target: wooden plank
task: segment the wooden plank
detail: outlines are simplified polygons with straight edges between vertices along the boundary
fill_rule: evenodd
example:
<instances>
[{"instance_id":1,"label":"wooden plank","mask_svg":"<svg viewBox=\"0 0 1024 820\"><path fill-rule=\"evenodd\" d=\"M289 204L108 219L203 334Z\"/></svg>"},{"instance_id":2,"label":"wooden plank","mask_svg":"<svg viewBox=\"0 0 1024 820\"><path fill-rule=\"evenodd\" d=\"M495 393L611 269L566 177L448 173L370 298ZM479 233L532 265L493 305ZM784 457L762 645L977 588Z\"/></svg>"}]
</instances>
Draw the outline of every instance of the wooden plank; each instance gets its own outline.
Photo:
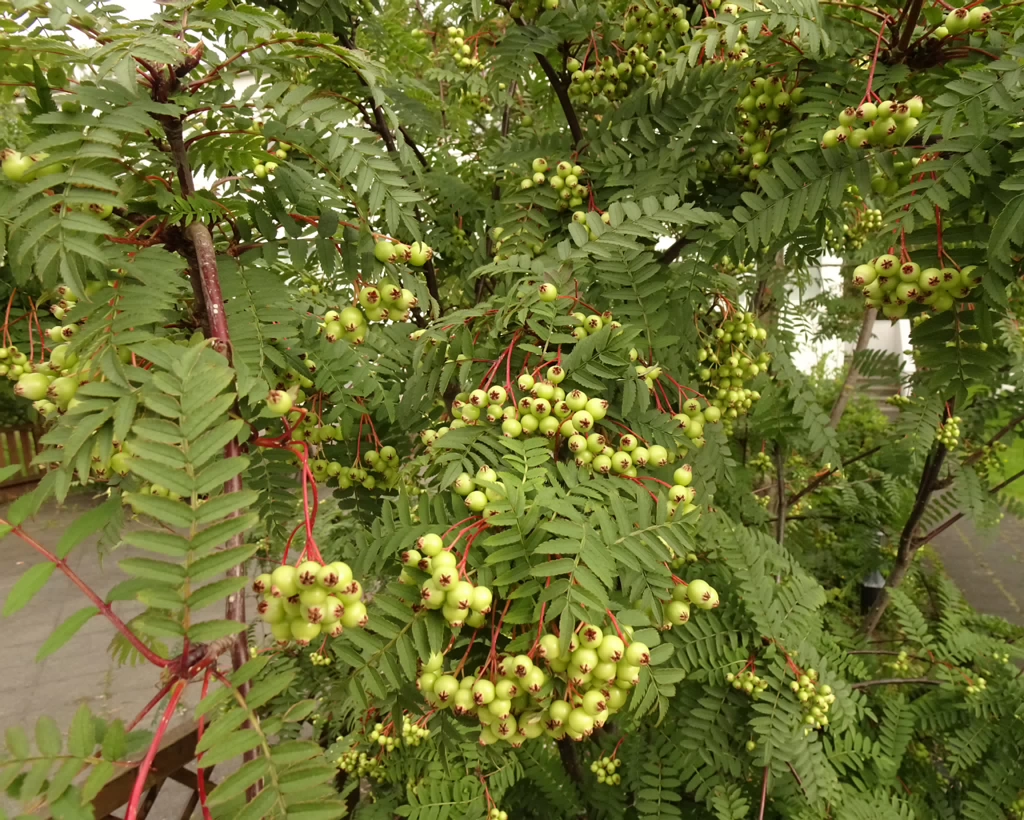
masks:
<instances>
[{"instance_id":1,"label":"wooden plank","mask_svg":"<svg viewBox=\"0 0 1024 820\"><path fill-rule=\"evenodd\" d=\"M7 466L9 463L13 463L13 461L8 462L8 454L10 451L9 432L5 430L0 430L0 468Z\"/></svg>"},{"instance_id":2,"label":"wooden plank","mask_svg":"<svg viewBox=\"0 0 1024 820\"><path fill-rule=\"evenodd\" d=\"M28 428L23 428L20 432L22 464L26 477L32 477L36 471L32 465L32 461L34 457L34 446L30 434L32 429Z\"/></svg>"},{"instance_id":3,"label":"wooden plank","mask_svg":"<svg viewBox=\"0 0 1024 820\"><path fill-rule=\"evenodd\" d=\"M200 797L198 790L198 779L196 775L189 770L185 769L173 776L172 777L180 782L178 775L185 773L190 774L196 779L196 786L187 804L180 817L180 820L190 820L199 803ZM210 776L214 767L212 766L206 769L205 776L207 795L216 785L212 780Z\"/></svg>"},{"instance_id":4,"label":"wooden plank","mask_svg":"<svg viewBox=\"0 0 1024 820\"><path fill-rule=\"evenodd\" d=\"M45 472L43 465L33 465L32 462L41 449L40 441L42 433L40 429L29 424L0 430L0 467L16 464L21 465L21 471L0 485L6 488L37 481Z\"/></svg>"},{"instance_id":5,"label":"wooden plank","mask_svg":"<svg viewBox=\"0 0 1024 820\"><path fill-rule=\"evenodd\" d=\"M193 721L189 722L169 731L160 749L156 755L151 769L146 780L145 788L150 789L164 781L174 773L188 765L195 757L195 750L197 743L197 729ZM137 775L137 764L131 768L127 768L103 788L93 801L94 817L105 818L129 802Z\"/></svg>"}]
</instances>

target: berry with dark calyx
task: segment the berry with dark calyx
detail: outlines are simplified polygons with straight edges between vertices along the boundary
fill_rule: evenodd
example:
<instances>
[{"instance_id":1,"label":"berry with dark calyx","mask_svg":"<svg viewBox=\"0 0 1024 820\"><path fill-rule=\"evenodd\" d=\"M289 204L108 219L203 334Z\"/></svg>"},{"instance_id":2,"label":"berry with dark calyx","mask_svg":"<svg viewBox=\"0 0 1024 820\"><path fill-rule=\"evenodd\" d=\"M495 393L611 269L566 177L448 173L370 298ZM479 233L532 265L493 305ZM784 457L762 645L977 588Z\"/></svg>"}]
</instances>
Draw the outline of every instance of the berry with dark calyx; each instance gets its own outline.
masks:
<instances>
[{"instance_id":1,"label":"berry with dark calyx","mask_svg":"<svg viewBox=\"0 0 1024 820\"><path fill-rule=\"evenodd\" d=\"M268 393L266 404L266 408L269 414L273 416L280 417L285 415L290 412L293 406L293 397L288 391L280 390L273 390Z\"/></svg>"},{"instance_id":2,"label":"berry with dark calyx","mask_svg":"<svg viewBox=\"0 0 1024 820\"><path fill-rule=\"evenodd\" d=\"M645 666L650 664L650 650L645 644L638 642L633 642L627 647L625 659L628 663L634 666Z\"/></svg>"}]
</instances>

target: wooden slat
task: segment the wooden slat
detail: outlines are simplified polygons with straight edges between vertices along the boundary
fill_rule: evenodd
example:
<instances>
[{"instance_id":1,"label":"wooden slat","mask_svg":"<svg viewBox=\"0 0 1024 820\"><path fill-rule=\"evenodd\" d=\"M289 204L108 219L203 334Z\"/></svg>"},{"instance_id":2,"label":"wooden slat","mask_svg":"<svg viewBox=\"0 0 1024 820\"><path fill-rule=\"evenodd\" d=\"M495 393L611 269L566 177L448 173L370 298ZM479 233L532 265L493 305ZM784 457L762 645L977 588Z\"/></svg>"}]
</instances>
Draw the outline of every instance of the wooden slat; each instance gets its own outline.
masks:
<instances>
[{"instance_id":1,"label":"wooden slat","mask_svg":"<svg viewBox=\"0 0 1024 820\"><path fill-rule=\"evenodd\" d=\"M40 478L44 471L41 466L31 464L40 449L41 432L32 426L24 425L0 430L0 467L16 464L21 465L21 471L0 485L4 487L8 487L36 481Z\"/></svg>"},{"instance_id":2,"label":"wooden slat","mask_svg":"<svg viewBox=\"0 0 1024 820\"><path fill-rule=\"evenodd\" d=\"M30 477L34 475L35 469L32 465L32 461L34 457L34 448L29 428L25 428L20 431L21 451L21 460L26 477Z\"/></svg>"},{"instance_id":3,"label":"wooden slat","mask_svg":"<svg viewBox=\"0 0 1024 820\"><path fill-rule=\"evenodd\" d=\"M150 789L187 765L194 759L197 740L197 730L194 723L189 723L169 732L156 755L151 769L147 777L145 787ZM104 787L93 801L94 817L106 818L129 801L137 774L136 767L124 770Z\"/></svg>"}]
</instances>

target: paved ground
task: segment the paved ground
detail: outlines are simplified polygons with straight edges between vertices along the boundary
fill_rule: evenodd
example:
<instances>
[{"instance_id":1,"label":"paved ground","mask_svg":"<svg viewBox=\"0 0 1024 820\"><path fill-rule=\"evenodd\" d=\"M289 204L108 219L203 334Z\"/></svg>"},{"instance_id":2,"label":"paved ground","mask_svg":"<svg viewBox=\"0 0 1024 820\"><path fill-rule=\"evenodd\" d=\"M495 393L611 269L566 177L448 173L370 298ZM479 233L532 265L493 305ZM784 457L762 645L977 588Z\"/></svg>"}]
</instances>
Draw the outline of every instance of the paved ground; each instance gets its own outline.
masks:
<instances>
[{"instance_id":1,"label":"paved ground","mask_svg":"<svg viewBox=\"0 0 1024 820\"><path fill-rule=\"evenodd\" d=\"M97 715L130 721L156 691L158 672L147 665L120 669L107 652L112 631L104 619L94 618L75 639L40 664L33 661L39 646L57 625L85 604L80 592L59 572L29 605L11 617L0 619L5 638L0 656L5 674L0 677L0 732L16 724L30 730L39 714L50 714L65 728L81 703L87 703ZM963 521L938 538L935 545L947 569L976 608L1024 625L1024 522L1007 518L998 530L979 532ZM86 582L103 595L124 577L116 562L137 552L124 548L100 561L93 541L86 543L72 553L70 565ZM29 567L44 560L20 540L11 536L0 540L0 600L5 600L12 585ZM67 524L89 507L89 499L81 496L60 512L49 506L28 526L29 532L48 548L54 547ZM155 820L177 820L188 795L182 786L170 782L149 816ZM187 720L198 697L198 687L192 686L187 692L177 720ZM126 619L138 612L138 605L118 604L115 609ZM216 608L205 617L220 617ZM0 518L6 514L6 506L0 506Z\"/></svg>"},{"instance_id":2,"label":"paved ground","mask_svg":"<svg viewBox=\"0 0 1024 820\"><path fill-rule=\"evenodd\" d=\"M114 632L105 619L96 616L67 644L39 664L34 659L41 644L59 623L88 603L68 579L58 572L26 607L8 618L0 618L0 628L4 637L0 658L5 673L0 677L0 736L9 726L23 726L31 735L36 718L49 713L65 729L82 702L100 717L130 721L158 690L158 671L143 661L138 667L119 667L107 651ZM101 561L93 538L73 551L68 561L74 571L102 596L125 577L116 564L125 557L147 554L130 548L121 548ZM0 600L5 601L12 586L32 565L46 561L14 535L0 539ZM26 531L52 551L66 526L92 504L86 497L77 498L61 511L48 506L25 527ZM169 781L149 816L154 820L178 820L189 794L184 787ZM178 712L177 722L188 720L199 697L199 685L188 687ZM130 602L115 604L115 610L125 621L139 612L142 606ZM200 612L203 618L224 617L221 606ZM155 722L147 717L140 728L153 728ZM0 507L0 517L6 517L6 505Z\"/></svg>"},{"instance_id":3,"label":"paved ground","mask_svg":"<svg viewBox=\"0 0 1024 820\"><path fill-rule=\"evenodd\" d=\"M960 587L969 603L982 612L1002 617L1011 622L1024 625L1024 521L1007 516L997 529L978 531L967 521L962 520L941 535L934 544L948 572Z\"/></svg>"}]
</instances>

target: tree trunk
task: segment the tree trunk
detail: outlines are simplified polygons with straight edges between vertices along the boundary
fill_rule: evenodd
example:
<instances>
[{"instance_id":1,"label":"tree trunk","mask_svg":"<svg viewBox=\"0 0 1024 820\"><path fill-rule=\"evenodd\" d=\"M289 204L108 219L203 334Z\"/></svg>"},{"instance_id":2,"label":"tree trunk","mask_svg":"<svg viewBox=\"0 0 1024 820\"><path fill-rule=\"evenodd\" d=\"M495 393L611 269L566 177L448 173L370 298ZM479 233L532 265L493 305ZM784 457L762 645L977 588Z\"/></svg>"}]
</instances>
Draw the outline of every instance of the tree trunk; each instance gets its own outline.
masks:
<instances>
[{"instance_id":1,"label":"tree trunk","mask_svg":"<svg viewBox=\"0 0 1024 820\"><path fill-rule=\"evenodd\" d=\"M856 355L866 349L872 337L872 331L876 316L876 309L868 308L865 313L859 336L851 356L850 365L838 396L831 410L829 426L833 429L837 428L848 403L854 392L859 378L859 373L855 359Z\"/></svg>"},{"instance_id":2,"label":"tree trunk","mask_svg":"<svg viewBox=\"0 0 1024 820\"><path fill-rule=\"evenodd\" d=\"M925 541L916 537L917 528L923 517L941 471L948 450L942 443L937 443L924 465L915 501L907 521L901 533L895 565L888 576L885 587L878 599L866 615L862 627L863 633L870 635L878 625L889 603L888 590L900 586L911 566L916 553Z\"/></svg>"}]
</instances>

